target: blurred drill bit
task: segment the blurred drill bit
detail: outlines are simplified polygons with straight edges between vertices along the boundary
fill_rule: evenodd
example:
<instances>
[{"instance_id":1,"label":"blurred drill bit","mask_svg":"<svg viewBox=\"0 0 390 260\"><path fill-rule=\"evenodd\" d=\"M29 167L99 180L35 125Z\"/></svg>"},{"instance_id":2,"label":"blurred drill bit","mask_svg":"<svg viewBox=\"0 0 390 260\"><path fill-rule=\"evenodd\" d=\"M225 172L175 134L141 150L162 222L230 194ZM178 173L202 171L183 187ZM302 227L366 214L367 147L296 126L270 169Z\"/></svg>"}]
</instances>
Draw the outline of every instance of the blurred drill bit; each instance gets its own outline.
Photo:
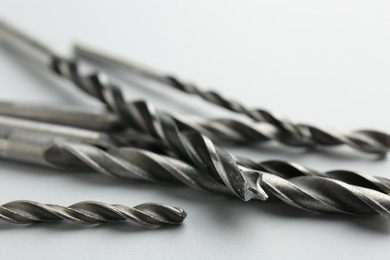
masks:
<instances>
[{"instance_id":1,"label":"blurred drill bit","mask_svg":"<svg viewBox=\"0 0 390 260\"><path fill-rule=\"evenodd\" d=\"M38 202L23 200L18 200L4 204L0 206L0 218L4 221L19 224L29 224L43 222L50 222L66 220L77 224L90 225L94 225L113 222L121 222L128 221L136 223L143 226L153 226L176 225L182 223L187 214L183 209L156 203L146 203L138 205L132 208L122 205L91 201L85 201L77 203L67 207L51 204L43 204Z\"/></svg>"},{"instance_id":2,"label":"blurred drill bit","mask_svg":"<svg viewBox=\"0 0 390 260\"><path fill-rule=\"evenodd\" d=\"M184 92L190 94L196 95L207 101L224 108L244 115L257 122L266 122L274 126L277 130L277 135L273 138L286 145L302 147L322 147L335 146L345 144L357 150L368 153L380 154L384 154L388 152L390 148L390 134L373 130L361 130L345 133L308 124L295 123L283 117L266 110L257 108L253 109L247 108L244 104L237 101L229 99L214 91L205 91L190 83L182 81L175 77L154 71L134 62L102 52L86 46L76 44L74 47L75 54L80 57L90 61L108 66L115 69L131 73L144 78L150 79L162 84Z\"/></svg>"}]
</instances>

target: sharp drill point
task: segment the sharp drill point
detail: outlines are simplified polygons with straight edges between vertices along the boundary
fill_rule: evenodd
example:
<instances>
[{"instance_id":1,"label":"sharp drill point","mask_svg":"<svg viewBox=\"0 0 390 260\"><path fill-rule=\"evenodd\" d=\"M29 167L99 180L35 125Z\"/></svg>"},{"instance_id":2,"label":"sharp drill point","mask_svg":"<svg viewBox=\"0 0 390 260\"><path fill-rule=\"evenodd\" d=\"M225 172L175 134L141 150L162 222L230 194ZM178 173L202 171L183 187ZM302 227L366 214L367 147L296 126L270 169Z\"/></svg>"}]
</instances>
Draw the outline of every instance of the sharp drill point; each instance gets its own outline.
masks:
<instances>
[{"instance_id":1,"label":"sharp drill point","mask_svg":"<svg viewBox=\"0 0 390 260\"><path fill-rule=\"evenodd\" d=\"M66 220L77 224L90 225L94 225L113 222L122 222L129 221L144 226L153 226L176 225L182 223L186 217L186 213L183 209L156 203L144 203L131 208L123 205L114 204L110 204L94 201L85 201L77 203L67 207L51 204L43 204L38 202L23 200L18 200L7 203L0 206L0 219L7 222L18 224L30 224L42 222L50 222Z\"/></svg>"}]
</instances>

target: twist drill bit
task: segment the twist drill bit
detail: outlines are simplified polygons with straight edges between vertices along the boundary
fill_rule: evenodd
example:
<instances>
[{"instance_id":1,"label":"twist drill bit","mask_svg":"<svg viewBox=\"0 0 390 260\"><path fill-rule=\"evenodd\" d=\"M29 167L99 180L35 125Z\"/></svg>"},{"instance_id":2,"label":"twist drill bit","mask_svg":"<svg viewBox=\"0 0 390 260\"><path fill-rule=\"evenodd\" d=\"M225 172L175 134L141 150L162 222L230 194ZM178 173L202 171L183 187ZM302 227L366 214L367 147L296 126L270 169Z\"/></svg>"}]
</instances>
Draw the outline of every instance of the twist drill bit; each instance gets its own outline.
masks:
<instances>
[{"instance_id":1,"label":"twist drill bit","mask_svg":"<svg viewBox=\"0 0 390 260\"><path fill-rule=\"evenodd\" d=\"M2 129L0 126L0 157L13 160L41 165L59 169L72 170L81 170L90 169L102 174L109 176L134 180L139 181L156 182L160 183L164 182L181 183L195 189L212 192L235 195L222 183L218 181L188 164L179 160L147 151L133 148L116 148L112 147L108 150L104 150L98 147L87 144L74 141L69 141L58 137L36 132L27 132L23 130L16 130Z\"/></svg>"},{"instance_id":2,"label":"twist drill bit","mask_svg":"<svg viewBox=\"0 0 390 260\"><path fill-rule=\"evenodd\" d=\"M49 64L51 69L57 74L70 80L83 91L99 100L105 104L109 110L117 114L123 123L132 127L139 131L143 131L163 141L172 151L183 159L191 163L201 170L209 172L217 179L222 180L230 190L243 200L249 200L253 198L258 198L260 199L264 197L263 191L259 190L250 180L246 179L243 173L239 168L234 159L229 153L217 147L206 137L199 134L192 128L183 122L179 122L181 127L167 114L163 113L159 113L150 105L144 102L134 102L129 106L127 106L121 91L117 86L111 84L104 75L97 73L93 73L87 77L80 74L76 63L63 58L56 54L45 46L21 32L3 23L0 27L3 41L10 43L17 43L13 46L21 45L24 48L31 49L35 56L39 56L35 61L43 61L45 65Z\"/></svg>"},{"instance_id":3,"label":"twist drill bit","mask_svg":"<svg viewBox=\"0 0 390 260\"><path fill-rule=\"evenodd\" d=\"M68 154L73 154L76 158L81 157L93 169L99 172L103 169L108 169L102 173L115 176L152 181L178 181L191 187L213 192L227 193L225 187L213 179L202 179L202 174L190 166L176 159L134 148L139 147L122 147L118 150L115 145L106 144L106 150L102 150L103 146L95 139L88 136L102 136L100 132L90 131L69 127L63 127L48 123L42 124L33 121L0 116L0 133L4 133L2 141L4 149L3 153L15 159L23 159L32 162L41 162L41 156L45 154L45 159L49 166L64 167L60 162L65 160L59 156L67 157ZM371 176L354 172L342 170L323 172L317 171L295 163L275 160L271 161L255 162L247 158L234 157L239 165L251 169L278 175L283 178L291 178L301 176L317 176L335 179L354 185L373 189L390 195L390 181L384 178ZM59 137L66 138L67 143L53 141ZM151 179L140 178L149 176L149 173L161 173L161 176L151 175ZM34 153L28 156L19 153L26 150ZM50 151L58 151L53 154L59 158L54 160ZM127 172L139 172L138 177ZM84 145L78 144L84 140L88 141ZM42 149L38 147L43 147L43 152L36 153ZM97 147L88 146L89 143ZM128 162L121 162L123 158ZM64 132L73 133L64 135ZM37 153L38 159L33 155ZM17 152L9 152L14 150Z\"/></svg>"},{"instance_id":4,"label":"twist drill bit","mask_svg":"<svg viewBox=\"0 0 390 260\"><path fill-rule=\"evenodd\" d=\"M122 205L114 204L110 204L94 201L85 201L74 204L68 207L61 206L53 204L43 204L38 202L25 200L19 200L0 205L0 218L4 221L19 224L29 224L43 222L50 222L66 220L77 224L90 225L94 225L112 222L119 222L130 221L145 226L152 226L175 225L182 223L186 216L186 212L180 208L154 203L146 203L138 205L132 208Z\"/></svg>"},{"instance_id":5,"label":"twist drill bit","mask_svg":"<svg viewBox=\"0 0 390 260\"><path fill-rule=\"evenodd\" d=\"M381 214L385 216L390 216L390 196L375 190L347 184L340 181L316 176L309 176L295 177L287 180L275 175L264 172L249 170L241 167L249 179L266 192L263 200L271 195L294 207L313 212L361 215L372 215ZM0 142L0 149L4 157L61 167L75 167L88 166L102 173L121 177L152 181L166 179L170 177L159 175L169 171L169 167L161 166L164 172L153 171L145 172L136 166L150 168L152 164L158 165L158 161L150 152L138 153L134 150L124 149L124 156L136 155L133 166L131 160L122 160L120 156L111 157L99 148L84 144L73 144L68 142L61 145L48 145L36 136L29 136L20 131L19 136L15 133ZM230 189L224 189L221 185L219 191L215 180L211 178L206 180L204 175L198 179L191 179L190 175L181 176L181 182L197 187L199 181L209 185L201 188L222 192L227 191L234 194ZM187 175L188 170L184 164L178 165L176 160L174 175L184 169ZM143 156L149 160L138 160Z\"/></svg>"},{"instance_id":6,"label":"twist drill bit","mask_svg":"<svg viewBox=\"0 0 390 260\"><path fill-rule=\"evenodd\" d=\"M82 45L75 45L74 50L76 55L82 58L105 65L108 65L145 78L150 79L186 93L196 95L209 102L234 112L242 114L257 122L267 122L277 128L278 132L277 140L285 145L303 147L321 147L336 146L344 144L362 152L378 154L384 154L388 152L390 148L390 134L373 130L361 130L345 133L308 124L295 123L285 118L264 109L252 109L248 108L243 104L235 100L228 99L219 93L214 91L205 91L190 83L182 81L175 77L156 72L150 69L131 61L126 61L122 58L107 54Z\"/></svg>"}]
</instances>

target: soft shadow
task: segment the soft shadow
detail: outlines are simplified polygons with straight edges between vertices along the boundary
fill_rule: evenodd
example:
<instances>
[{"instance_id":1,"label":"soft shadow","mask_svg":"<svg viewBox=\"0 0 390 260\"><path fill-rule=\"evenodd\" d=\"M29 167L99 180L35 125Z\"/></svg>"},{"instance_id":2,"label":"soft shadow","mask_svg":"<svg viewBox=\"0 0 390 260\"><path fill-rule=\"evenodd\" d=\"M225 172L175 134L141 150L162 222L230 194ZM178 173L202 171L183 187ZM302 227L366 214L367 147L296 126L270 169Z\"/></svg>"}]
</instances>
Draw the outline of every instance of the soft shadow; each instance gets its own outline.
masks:
<instances>
[{"instance_id":1,"label":"soft shadow","mask_svg":"<svg viewBox=\"0 0 390 260\"><path fill-rule=\"evenodd\" d=\"M134 233L157 232L163 232L168 230L172 230L183 229L184 223L177 225L153 226L155 227L148 226L144 226L127 221L111 223L105 223L98 225L84 225L75 223L71 223L68 221L55 221L51 222L45 222L29 224L18 224L2 222L0 224L0 230L36 230L36 229L49 231L62 232L78 232L91 231L95 230L99 232L103 230L115 231L116 232L128 234L128 232Z\"/></svg>"},{"instance_id":2,"label":"soft shadow","mask_svg":"<svg viewBox=\"0 0 390 260\"><path fill-rule=\"evenodd\" d=\"M235 153L254 158L256 160L261 160L261 157L283 158L287 158L287 160L299 160L303 157L317 158L324 160L346 162L361 162L362 160L371 161L383 161L384 157L379 155L367 154L353 150L347 147L322 148L302 148L286 147L274 142L265 143L256 145L225 144L218 143L218 145Z\"/></svg>"}]
</instances>

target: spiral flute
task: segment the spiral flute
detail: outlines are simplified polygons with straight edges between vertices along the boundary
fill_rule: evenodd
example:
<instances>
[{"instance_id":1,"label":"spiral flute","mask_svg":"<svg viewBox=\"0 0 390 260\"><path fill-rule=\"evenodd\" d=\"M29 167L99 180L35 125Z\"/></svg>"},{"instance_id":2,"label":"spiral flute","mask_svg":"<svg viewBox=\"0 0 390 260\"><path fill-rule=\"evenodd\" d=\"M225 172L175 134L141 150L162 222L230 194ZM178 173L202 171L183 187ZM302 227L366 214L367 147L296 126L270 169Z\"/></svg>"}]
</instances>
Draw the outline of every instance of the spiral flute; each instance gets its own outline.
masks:
<instances>
[{"instance_id":1,"label":"spiral flute","mask_svg":"<svg viewBox=\"0 0 390 260\"><path fill-rule=\"evenodd\" d=\"M96 225L105 223L129 221L144 226L154 226L177 225L183 222L186 217L186 213L183 209L156 203L144 203L131 208L123 205L114 204L110 204L94 201L85 201L74 204L67 207L51 204L44 204L34 201L19 200L0 205L0 219L7 222L18 224L30 224L44 222L53 222L66 220L77 224L88 225Z\"/></svg>"},{"instance_id":2,"label":"spiral flute","mask_svg":"<svg viewBox=\"0 0 390 260\"><path fill-rule=\"evenodd\" d=\"M386 216L390 216L390 203L389 196L371 189L362 188L357 186L349 185L339 181L320 177L298 177L287 180L280 178L275 175L267 174L263 174L259 180L259 182L267 194L271 194L288 204L301 209L314 212L335 213L339 213L357 215L374 215L379 214Z\"/></svg>"},{"instance_id":3,"label":"spiral flute","mask_svg":"<svg viewBox=\"0 0 390 260\"><path fill-rule=\"evenodd\" d=\"M74 49L77 56L96 62L114 67L158 82L186 93L196 95L209 102L234 112L242 114L257 122L266 122L274 126L277 130L277 135L272 138L286 145L301 147L321 147L336 146L344 144L362 152L377 154L384 154L388 152L390 148L390 134L373 130L359 130L347 133L336 131L315 126L309 124L295 123L285 118L263 109L250 109L238 101L229 99L214 91L205 91L190 83L182 81L178 78L153 71L134 62L122 60L124 58L115 57L82 45L75 45Z\"/></svg>"},{"instance_id":4,"label":"spiral flute","mask_svg":"<svg viewBox=\"0 0 390 260\"><path fill-rule=\"evenodd\" d=\"M136 149L128 148L111 149L106 151L91 145L60 140L55 137L40 135L14 130L10 132L3 132L0 141L0 155L4 158L71 170L89 168L103 174L121 178L126 178L140 181L181 183L193 188L215 193L236 195L222 181L218 181L188 164L175 159ZM266 200L269 196L273 196L292 206L308 211L316 212L361 215L371 215L380 214L388 216L390 212L390 197L385 192L380 185L375 186L376 182L371 182L369 178L350 178L351 185L337 180L337 173L334 178L315 176L299 176L293 169L289 173L291 177L285 179L275 174L249 169L243 166L239 166L246 178L264 194L262 200ZM388 179L383 179L382 185L389 183ZM287 171L280 171L287 175ZM361 186L355 186L353 182Z\"/></svg>"}]
</instances>

